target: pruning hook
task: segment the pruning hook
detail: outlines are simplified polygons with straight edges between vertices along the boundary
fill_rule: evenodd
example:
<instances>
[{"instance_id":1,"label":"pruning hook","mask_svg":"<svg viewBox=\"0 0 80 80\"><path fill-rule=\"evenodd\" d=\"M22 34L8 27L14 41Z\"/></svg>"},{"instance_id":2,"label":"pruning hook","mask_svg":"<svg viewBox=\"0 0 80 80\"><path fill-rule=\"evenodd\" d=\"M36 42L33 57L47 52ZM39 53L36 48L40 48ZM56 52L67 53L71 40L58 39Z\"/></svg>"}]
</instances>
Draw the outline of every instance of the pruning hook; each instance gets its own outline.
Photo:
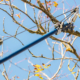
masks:
<instances>
[{"instance_id":1,"label":"pruning hook","mask_svg":"<svg viewBox=\"0 0 80 80\"><path fill-rule=\"evenodd\" d=\"M72 19L72 22L75 22L77 18L77 17L79 14L79 8L77 7L71 12L75 14L74 15Z\"/></svg>"}]
</instances>

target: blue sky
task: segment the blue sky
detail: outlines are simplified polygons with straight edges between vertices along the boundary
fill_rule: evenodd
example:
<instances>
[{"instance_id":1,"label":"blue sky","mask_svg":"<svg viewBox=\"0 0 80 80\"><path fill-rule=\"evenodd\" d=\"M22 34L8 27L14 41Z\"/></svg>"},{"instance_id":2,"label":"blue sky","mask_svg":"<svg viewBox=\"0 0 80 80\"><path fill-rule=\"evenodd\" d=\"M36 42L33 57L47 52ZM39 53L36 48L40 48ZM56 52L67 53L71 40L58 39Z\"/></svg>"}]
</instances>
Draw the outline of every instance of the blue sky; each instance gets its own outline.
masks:
<instances>
[{"instance_id":1,"label":"blue sky","mask_svg":"<svg viewBox=\"0 0 80 80\"><path fill-rule=\"evenodd\" d=\"M11 59L13 63L18 63L16 62L23 61L17 64L19 67L16 67L18 66L12 64L8 61L4 63L5 65L6 70L8 74L10 80L13 76L16 76L14 75L21 77L18 79L17 77L16 80L24 80L28 78L28 71L20 70L22 69L18 68L20 67L24 68L24 69L33 71L34 67L28 62L29 57L30 59L30 60L33 64L37 64L42 65L42 63L43 63L47 64L46 63L50 62L51 66L47 69L46 69L42 72L44 72L50 77L54 75L57 70L59 66L60 62L60 60L57 60L51 61L47 59L40 58L36 58L32 57L30 53L27 50L25 51ZM10 17L4 12L0 10L0 37L3 36L9 36L4 33L3 32L3 18L5 17L4 25L5 29L5 31L12 35L14 35L16 31L16 30L19 26L13 22L12 18ZM3 48L5 53L6 52L3 56L4 57L0 57L0 59L1 59L7 56L13 52L14 52L19 49L23 47L23 46L19 41L12 37L12 38L9 39L4 41L3 44ZM52 52L47 45L45 41L45 40L41 42L34 46L30 48L31 52L36 55L39 56L42 54L47 57L51 58L52 56ZM37 39L41 37L41 35L36 34L32 34L26 31L27 32L25 32L21 34L17 35L17 38L21 40L22 41L24 45L26 45ZM25 19L23 23L23 25L27 27L28 28L30 28L36 25L28 18L28 17L17 10L14 9L14 14L15 14L14 16L16 20L20 22L21 21L24 19ZM63 76L63 78L59 79L61 80L74 80L74 78L70 71L69 71L67 67L68 63L68 60L64 60L63 66L59 73L60 74L61 74L59 78ZM75 4L80 5L80 0L64 0L65 8L69 10L73 7L74 7L77 5ZM15 5L22 10L25 11L24 4L21 0L14 0L12 4ZM73 44L76 49L76 50L79 54L80 50L80 42L79 44L80 38L77 38L74 44ZM26 5L27 7L27 12L33 19L34 17L34 16L32 8L28 5ZM80 23L79 25L80 20L79 20L80 18L77 18L76 22L73 24L78 27L73 28L75 29L74 30L80 31L79 29ZM10 13L9 8L9 6L3 5L0 4L0 8L2 8L6 10ZM63 0L57 0L58 4L58 8L62 8L63 6L61 1ZM62 9L58 10L56 13L55 12L53 16L56 16L62 13ZM53 35L58 38L62 38L63 37L63 33L62 33L58 35ZM54 40L51 40L49 37L48 40L51 46L53 46L53 44ZM41 80L37 77L33 77L29 80ZM61 57L60 55L55 52L55 58L57 58ZM0 80L5 80L1 73L0 71ZM20 13L21 13L21 18L16 17L16 14ZM69 56L68 53L72 56L70 57L76 57L71 53L67 52L66 55ZM56 19L60 20L59 21L63 19L65 17L63 16L60 17ZM24 31L24 29L20 27L18 31L19 32ZM0 68L0 70L3 70L3 66L1 63ZM70 67L73 67L74 65L73 61L70 65ZM55 48L57 51L58 46L56 44ZM38 11L37 9L36 12L36 16L37 18ZM0 46L0 53L2 50L2 46ZM50 29L50 31L54 30L54 27ZM69 76L64 77L65 74L66 75L69 74ZM76 67L74 71L77 71L78 67L77 69ZM55 8L52 8L54 9L50 12L53 12ZM11 66L10 71L9 69L9 65L10 67L11 64ZM34 74L32 73L29 75L31 76ZM31 0L33 1L34 4L35 2L35 0ZM5 40L8 37L4 37ZM77 80L79 80L80 76L79 77ZM36 28L35 26L34 31ZM25 60L23 59L28 58ZM41 0L42 2L44 1L42 0ZM9 72L7 71L9 70ZM44 22L44 19L43 20ZM51 25L50 26L51 28Z\"/></svg>"}]
</instances>

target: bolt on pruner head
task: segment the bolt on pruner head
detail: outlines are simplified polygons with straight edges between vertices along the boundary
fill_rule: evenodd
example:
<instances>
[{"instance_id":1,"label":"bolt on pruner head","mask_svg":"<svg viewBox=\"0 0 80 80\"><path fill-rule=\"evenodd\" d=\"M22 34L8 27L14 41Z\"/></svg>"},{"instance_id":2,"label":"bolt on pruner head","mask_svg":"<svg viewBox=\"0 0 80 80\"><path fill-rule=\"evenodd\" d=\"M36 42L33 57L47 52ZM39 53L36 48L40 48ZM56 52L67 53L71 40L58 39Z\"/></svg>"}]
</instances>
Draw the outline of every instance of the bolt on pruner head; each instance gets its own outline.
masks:
<instances>
[{"instance_id":1,"label":"bolt on pruner head","mask_svg":"<svg viewBox=\"0 0 80 80\"><path fill-rule=\"evenodd\" d=\"M55 29L59 30L55 33L57 35L61 33L64 23L63 22L59 22L54 25Z\"/></svg>"}]
</instances>

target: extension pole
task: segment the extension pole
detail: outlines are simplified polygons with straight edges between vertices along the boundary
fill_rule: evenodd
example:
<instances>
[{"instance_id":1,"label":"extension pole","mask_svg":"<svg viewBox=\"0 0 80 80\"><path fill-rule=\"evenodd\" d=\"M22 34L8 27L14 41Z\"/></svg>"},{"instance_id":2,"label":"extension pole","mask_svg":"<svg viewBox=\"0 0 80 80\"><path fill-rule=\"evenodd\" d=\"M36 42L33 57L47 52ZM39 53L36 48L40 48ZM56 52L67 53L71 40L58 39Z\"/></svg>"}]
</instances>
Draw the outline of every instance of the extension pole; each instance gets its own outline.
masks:
<instances>
[{"instance_id":1,"label":"extension pole","mask_svg":"<svg viewBox=\"0 0 80 80\"><path fill-rule=\"evenodd\" d=\"M40 38L27 45L20 49L15 52L14 52L8 56L0 60L0 64L1 64L12 58L17 55L31 47L40 42L52 35L56 33L58 30L56 28L55 30L50 32L46 34Z\"/></svg>"}]
</instances>

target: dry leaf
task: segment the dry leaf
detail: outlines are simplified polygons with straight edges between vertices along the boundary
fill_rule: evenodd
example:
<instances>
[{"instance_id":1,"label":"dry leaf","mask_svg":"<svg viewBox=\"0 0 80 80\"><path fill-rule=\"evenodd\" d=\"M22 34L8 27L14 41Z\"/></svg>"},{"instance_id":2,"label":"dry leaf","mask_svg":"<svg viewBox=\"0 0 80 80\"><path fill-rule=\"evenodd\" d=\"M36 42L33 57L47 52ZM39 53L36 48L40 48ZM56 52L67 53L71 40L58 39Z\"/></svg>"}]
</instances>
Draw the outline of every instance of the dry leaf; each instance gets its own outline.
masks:
<instances>
[{"instance_id":1,"label":"dry leaf","mask_svg":"<svg viewBox=\"0 0 80 80\"><path fill-rule=\"evenodd\" d=\"M5 0L8 1L10 0Z\"/></svg>"},{"instance_id":2,"label":"dry leaf","mask_svg":"<svg viewBox=\"0 0 80 80\"><path fill-rule=\"evenodd\" d=\"M0 0L1 3L3 0Z\"/></svg>"},{"instance_id":3,"label":"dry leaf","mask_svg":"<svg viewBox=\"0 0 80 80\"><path fill-rule=\"evenodd\" d=\"M72 72L72 74L75 74L77 72Z\"/></svg>"},{"instance_id":4,"label":"dry leaf","mask_svg":"<svg viewBox=\"0 0 80 80\"><path fill-rule=\"evenodd\" d=\"M42 76L39 74L35 74L35 76Z\"/></svg>"},{"instance_id":5,"label":"dry leaf","mask_svg":"<svg viewBox=\"0 0 80 80\"><path fill-rule=\"evenodd\" d=\"M66 45L66 51L71 51L72 50L69 45Z\"/></svg>"},{"instance_id":6,"label":"dry leaf","mask_svg":"<svg viewBox=\"0 0 80 80\"><path fill-rule=\"evenodd\" d=\"M44 3L41 4L44 5Z\"/></svg>"},{"instance_id":7,"label":"dry leaf","mask_svg":"<svg viewBox=\"0 0 80 80\"><path fill-rule=\"evenodd\" d=\"M71 73L72 71L73 70L69 68L69 67L68 65L68 69Z\"/></svg>"},{"instance_id":8,"label":"dry leaf","mask_svg":"<svg viewBox=\"0 0 80 80\"><path fill-rule=\"evenodd\" d=\"M37 64L32 66L35 66L33 67L39 68L43 68L39 65Z\"/></svg>"},{"instance_id":9,"label":"dry leaf","mask_svg":"<svg viewBox=\"0 0 80 80\"><path fill-rule=\"evenodd\" d=\"M80 18L80 14L78 14L79 19Z\"/></svg>"},{"instance_id":10,"label":"dry leaf","mask_svg":"<svg viewBox=\"0 0 80 80\"><path fill-rule=\"evenodd\" d=\"M53 4L56 8L58 5L58 3L54 1L53 3L55 4Z\"/></svg>"},{"instance_id":11,"label":"dry leaf","mask_svg":"<svg viewBox=\"0 0 80 80\"><path fill-rule=\"evenodd\" d=\"M42 78L40 74L35 74L35 76L37 76L41 79L43 79L43 76Z\"/></svg>"},{"instance_id":12,"label":"dry leaf","mask_svg":"<svg viewBox=\"0 0 80 80\"><path fill-rule=\"evenodd\" d=\"M48 4L48 1L46 1L46 4Z\"/></svg>"},{"instance_id":13,"label":"dry leaf","mask_svg":"<svg viewBox=\"0 0 80 80\"><path fill-rule=\"evenodd\" d=\"M52 65L50 64L46 66L45 65L43 62L42 64L44 68L48 68Z\"/></svg>"},{"instance_id":14,"label":"dry leaf","mask_svg":"<svg viewBox=\"0 0 80 80\"><path fill-rule=\"evenodd\" d=\"M39 72L45 70L43 68L39 69L41 68L35 68L33 69L37 71L34 72Z\"/></svg>"},{"instance_id":15,"label":"dry leaf","mask_svg":"<svg viewBox=\"0 0 80 80\"><path fill-rule=\"evenodd\" d=\"M39 78L43 80L43 77L39 77Z\"/></svg>"},{"instance_id":16,"label":"dry leaf","mask_svg":"<svg viewBox=\"0 0 80 80\"><path fill-rule=\"evenodd\" d=\"M20 18L20 13L18 14L15 15Z\"/></svg>"},{"instance_id":17,"label":"dry leaf","mask_svg":"<svg viewBox=\"0 0 80 80\"><path fill-rule=\"evenodd\" d=\"M48 11L50 11L50 8L48 6Z\"/></svg>"},{"instance_id":18,"label":"dry leaf","mask_svg":"<svg viewBox=\"0 0 80 80\"><path fill-rule=\"evenodd\" d=\"M21 78L19 77L17 76L17 78Z\"/></svg>"}]
</instances>

